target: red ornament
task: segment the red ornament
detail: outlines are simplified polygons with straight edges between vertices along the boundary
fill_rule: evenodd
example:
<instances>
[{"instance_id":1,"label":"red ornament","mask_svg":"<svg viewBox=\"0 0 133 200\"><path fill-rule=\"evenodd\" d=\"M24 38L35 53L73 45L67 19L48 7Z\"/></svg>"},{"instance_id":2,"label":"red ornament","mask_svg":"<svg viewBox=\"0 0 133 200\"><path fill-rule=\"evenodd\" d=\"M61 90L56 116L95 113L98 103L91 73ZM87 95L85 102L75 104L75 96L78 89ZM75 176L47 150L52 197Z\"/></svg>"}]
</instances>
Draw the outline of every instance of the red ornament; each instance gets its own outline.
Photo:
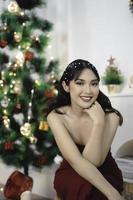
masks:
<instances>
[{"instance_id":1,"label":"red ornament","mask_svg":"<svg viewBox=\"0 0 133 200\"><path fill-rule=\"evenodd\" d=\"M21 104L19 102L16 106L16 107L19 111L21 108Z\"/></svg>"},{"instance_id":2,"label":"red ornament","mask_svg":"<svg viewBox=\"0 0 133 200\"><path fill-rule=\"evenodd\" d=\"M0 40L0 47L3 48L7 46L7 41L5 40Z\"/></svg>"},{"instance_id":3,"label":"red ornament","mask_svg":"<svg viewBox=\"0 0 133 200\"><path fill-rule=\"evenodd\" d=\"M55 96L53 90L47 90L44 92L44 96L50 98Z\"/></svg>"},{"instance_id":4,"label":"red ornament","mask_svg":"<svg viewBox=\"0 0 133 200\"><path fill-rule=\"evenodd\" d=\"M33 59L34 55L34 53L30 51L26 51L25 56L25 60L31 61Z\"/></svg>"},{"instance_id":5,"label":"red ornament","mask_svg":"<svg viewBox=\"0 0 133 200\"><path fill-rule=\"evenodd\" d=\"M14 109L14 113L20 113L22 108L20 103L17 103Z\"/></svg>"},{"instance_id":6,"label":"red ornament","mask_svg":"<svg viewBox=\"0 0 133 200\"><path fill-rule=\"evenodd\" d=\"M4 144L4 149L7 150L13 150L14 149L14 145L13 142L9 141L6 141Z\"/></svg>"},{"instance_id":7,"label":"red ornament","mask_svg":"<svg viewBox=\"0 0 133 200\"><path fill-rule=\"evenodd\" d=\"M40 154L37 158L37 164L38 166L42 166L46 164L47 162L47 158L45 156L41 155Z\"/></svg>"}]
</instances>

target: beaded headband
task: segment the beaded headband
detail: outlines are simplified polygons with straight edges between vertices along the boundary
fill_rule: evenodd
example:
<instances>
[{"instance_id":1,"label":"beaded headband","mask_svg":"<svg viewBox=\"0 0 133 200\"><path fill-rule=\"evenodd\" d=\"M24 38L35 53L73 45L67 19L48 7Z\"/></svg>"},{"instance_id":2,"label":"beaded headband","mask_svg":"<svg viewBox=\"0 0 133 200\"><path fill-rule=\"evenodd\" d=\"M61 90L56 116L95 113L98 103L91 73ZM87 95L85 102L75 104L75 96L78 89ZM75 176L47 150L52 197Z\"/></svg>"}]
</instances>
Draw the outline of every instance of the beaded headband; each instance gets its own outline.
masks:
<instances>
[{"instance_id":1,"label":"beaded headband","mask_svg":"<svg viewBox=\"0 0 133 200\"><path fill-rule=\"evenodd\" d=\"M65 70L62 77L63 77L63 79L67 82L69 82L69 79L71 79L73 75L70 71L70 74L69 71L73 69L79 69L77 68L81 69L82 68L79 68L83 66L84 69L84 66L88 66L89 67L85 67L91 70L96 74L97 74L98 78L99 78L98 72L97 71L95 67L94 68L94 64L93 66L90 62L83 60L79 60L81 59L77 60L76 60L69 64ZM69 76L71 78L68 78L68 74Z\"/></svg>"}]
</instances>

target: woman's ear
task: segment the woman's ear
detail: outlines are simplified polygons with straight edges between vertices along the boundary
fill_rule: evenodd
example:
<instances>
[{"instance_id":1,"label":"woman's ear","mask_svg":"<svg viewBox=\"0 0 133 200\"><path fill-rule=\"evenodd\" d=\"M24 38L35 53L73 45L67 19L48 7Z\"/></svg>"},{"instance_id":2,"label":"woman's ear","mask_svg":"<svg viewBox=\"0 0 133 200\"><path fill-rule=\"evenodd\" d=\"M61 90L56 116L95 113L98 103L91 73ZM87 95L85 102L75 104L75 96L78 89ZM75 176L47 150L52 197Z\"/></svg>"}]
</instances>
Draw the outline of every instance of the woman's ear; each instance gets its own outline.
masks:
<instances>
[{"instance_id":1,"label":"woman's ear","mask_svg":"<svg viewBox=\"0 0 133 200\"><path fill-rule=\"evenodd\" d=\"M69 84L68 86L64 80L62 83L63 89L66 91L64 92L69 92Z\"/></svg>"}]
</instances>

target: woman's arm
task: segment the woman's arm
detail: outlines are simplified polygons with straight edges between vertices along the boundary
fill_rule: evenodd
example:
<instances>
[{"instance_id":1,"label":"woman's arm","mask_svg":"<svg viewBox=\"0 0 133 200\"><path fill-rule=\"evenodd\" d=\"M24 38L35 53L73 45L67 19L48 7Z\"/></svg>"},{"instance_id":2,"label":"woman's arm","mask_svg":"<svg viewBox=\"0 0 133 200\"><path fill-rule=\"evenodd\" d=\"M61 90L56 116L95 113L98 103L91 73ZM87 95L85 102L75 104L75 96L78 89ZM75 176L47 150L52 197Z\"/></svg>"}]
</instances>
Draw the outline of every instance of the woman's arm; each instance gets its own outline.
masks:
<instances>
[{"instance_id":1,"label":"woman's arm","mask_svg":"<svg viewBox=\"0 0 133 200\"><path fill-rule=\"evenodd\" d=\"M104 126L101 124L94 124L91 133L91 135L85 147L83 152L83 156L90 161L96 166L98 167L99 166L103 163L106 158L109 151L111 147L112 142L116 133L117 129L119 125L119 116L115 113L110 113L106 115L105 120Z\"/></svg>"},{"instance_id":2,"label":"woman's arm","mask_svg":"<svg viewBox=\"0 0 133 200\"><path fill-rule=\"evenodd\" d=\"M93 123L93 125L90 136L82 154L83 154L84 158L88 159L91 162L96 166L100 166L104 161L108 153L110 148L117 129L119 125L119 116L115 113L111 113L104 115L101 106L97 103L88 109L86 111L92 119Z\"/></svg>"},{"instance_id":3,"label":"woman's arm","mask_svg":"<svg viewBox=\"0 0 133 200\"><path fill-rule=\"evenodd\" d=\"M86 143L85 147L82 153L83 157L88 160L92 163L97 167L100 166L103 158L103 135L104 127L104 123L93 123L93 125L87 144Z\"/></svg>"},{"instance_id":4,"label":"woman's arm","mask_svg":"<svg viewBox=\"0 0 133 200\"><path fill-rule=\"evenodd\" d=\"M77 173L88 181L104 194L109 200L121 200L122 198L115 188L108 182L94 165L83 157L79 151L65 127L60 118L59 114L54 113L56 112L51 112L48 116L47 121L48 119L48 123L53 133L58 146L63 156L69 163L72 167Z\"/></svg>"},{"instance_id":5,"label":"woman's arm","mask_svg":"<svg viewBox=\"0 0 133 200\"><path fill-rule=\"evenodd\" d=\"M102 163L103 163L109 151L109 150L111 147L112 142L116 133L117 129L119 125L119 120L120 120L118 115L114 112L115 113L110 113L106 114L105 119L105 124L103 136L102 154L102 161L101 159Z\"/></svg>"},{"instance_id":6,"label":"woman's arm","mask_svg":"<svg viewBox=\"0 0 133 200\"><path fill-rule=\"evenodd\" d=\"M89 135L89 137L84 149L82 153L84 158L88 160L93 163L97 167L101 165L103 158L103 140L105 124L105 114L101 106L98 102L95 102L90 108L83 110L87 113L88 117L90 117L92 121L92 129Z\"/></svg>"}]
</instances>

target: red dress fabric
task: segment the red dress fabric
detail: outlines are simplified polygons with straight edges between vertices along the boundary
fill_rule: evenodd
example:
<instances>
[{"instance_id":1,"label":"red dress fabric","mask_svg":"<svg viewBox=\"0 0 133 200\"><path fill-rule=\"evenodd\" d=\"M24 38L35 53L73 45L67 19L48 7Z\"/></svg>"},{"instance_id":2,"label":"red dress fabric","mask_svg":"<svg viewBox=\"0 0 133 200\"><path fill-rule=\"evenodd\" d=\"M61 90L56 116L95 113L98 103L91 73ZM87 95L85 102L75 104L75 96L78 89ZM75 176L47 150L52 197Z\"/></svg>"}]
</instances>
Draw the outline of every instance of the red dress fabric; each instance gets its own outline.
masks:
<instances>
[{"instance_id":1,"label":"red dress fabric","mask_svg":"<svg viewBox=\"0 0 133 200\"><path fill-rule=\"evenodd\" d=\"M107 199L103 194L87 181L83 178L76 172L73 169L65 159L64 159L61 164L59 168L57 170L55 174L54 185L55 191L56 189L57 194L61 199L62 200L107 200ZM109 182L121 193L123 189L123 181L122 174L115 161L111 154L110 150L104 162L98 169ZM81 153L83 151L84 147L83 145L77 145Z\"/></svg>"}]
</instances>

